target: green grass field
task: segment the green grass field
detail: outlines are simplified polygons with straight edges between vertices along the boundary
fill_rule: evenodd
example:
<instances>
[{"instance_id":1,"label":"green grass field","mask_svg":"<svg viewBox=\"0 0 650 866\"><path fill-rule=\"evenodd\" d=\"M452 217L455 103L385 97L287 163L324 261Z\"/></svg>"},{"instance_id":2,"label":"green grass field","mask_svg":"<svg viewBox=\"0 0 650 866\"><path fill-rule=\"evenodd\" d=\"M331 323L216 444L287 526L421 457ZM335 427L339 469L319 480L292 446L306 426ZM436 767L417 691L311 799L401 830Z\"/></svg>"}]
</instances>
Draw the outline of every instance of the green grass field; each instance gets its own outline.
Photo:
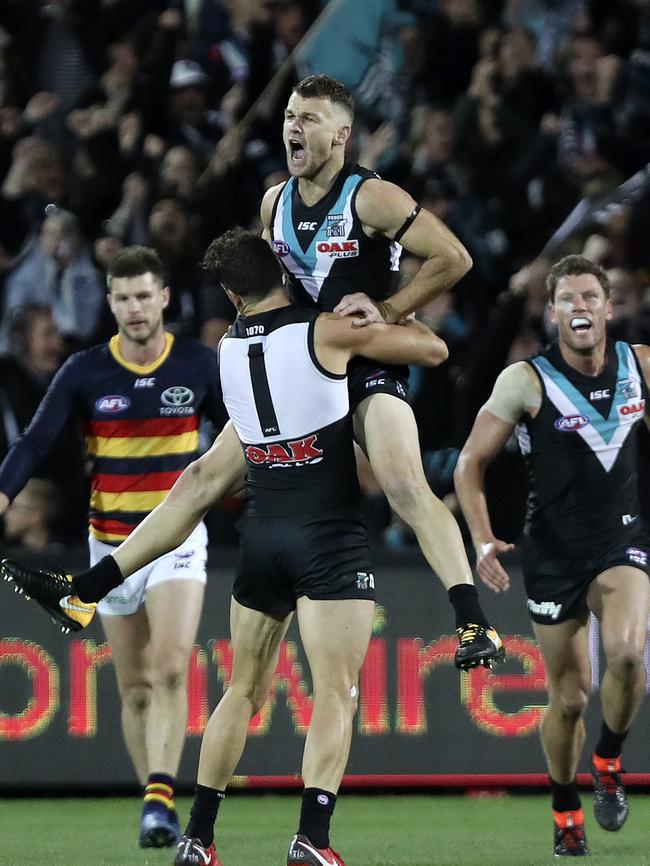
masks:
<instances>
[{"instance_id":1,"label":"green grass field","mask_svg":"<svg viewBox=\"0 0 650 866\"><path fill-rule=\"evenodd\" d=\"M338 803L331 840L350 866L534 866L558 861L550 855L551 834L548 796L510 796L478 798L434 795L362 796L343 794ZM136 798L90 799L6 799L0 802L0 865L7 866L171 866L173 856L170 851L141 851L136 843L140 802ZM299 797L265 795L261 796L235 795L224 801L218 828L218 850L224 866L285 866L284 854L296 823ZM590 811L587 828L593 863L604 866L649 866L648 833L650 826L650 795L632 793L630 819L620 834L608 834L597 827ZM186 818L190 801L184 798L177 801L182 819ZM590 809L588 795L584 805Z\"/></svg>"}]
</instances>

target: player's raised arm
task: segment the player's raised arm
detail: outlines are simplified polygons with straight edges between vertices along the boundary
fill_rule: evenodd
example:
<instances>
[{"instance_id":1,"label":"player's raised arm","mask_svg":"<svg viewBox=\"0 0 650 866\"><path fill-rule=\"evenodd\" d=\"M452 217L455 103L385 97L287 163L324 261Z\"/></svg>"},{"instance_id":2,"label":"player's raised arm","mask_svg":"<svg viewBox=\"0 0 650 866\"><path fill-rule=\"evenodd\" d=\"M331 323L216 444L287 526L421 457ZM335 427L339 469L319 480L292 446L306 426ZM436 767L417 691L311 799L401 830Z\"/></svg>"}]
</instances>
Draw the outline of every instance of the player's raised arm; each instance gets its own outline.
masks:
<instances>
[{"instance_id":1,"label":"player's raised arm","mask_svg":"<svg viewBox=\"0 0 650 866\"><path fill-rule=\"evenodd\" d=\"M515 426L530 406L532 393L534 399L536 383L526 364L521 362L508 367L501 373L496 382L491 397L481 409L468 439L461 453L454 475L455 486L460 504L471 534L476 553L476 568L484 583L496 592L508 590L510 582L508 575L498 560L499 554L512 550L514 546L495 537L492 528L485 495L485 469L501 450L512 433Z\"/></svg>"},{"instance_id":2,"label":"player's raised arm","mask_svg":"<svg viewBox=\"0 0 650 866\"><path fill-rule=\"evenodd\" d=\"M396 322L452 287L471 268L472 262L468 252L458 238L439 220L431 213L419 207L411 196L395 184L378 179L369 179L361 187L357 196L356 209L366 232L371 235L381 235L398 242L410 253L424 260L420 269L408 285L377 306L385 322ZM367 304L374 304L368 299L365 305L361 296L351 295L343 298L336 311L347 315L357 312L368 322L378 320Z\"/></svg>"}]
</instances>

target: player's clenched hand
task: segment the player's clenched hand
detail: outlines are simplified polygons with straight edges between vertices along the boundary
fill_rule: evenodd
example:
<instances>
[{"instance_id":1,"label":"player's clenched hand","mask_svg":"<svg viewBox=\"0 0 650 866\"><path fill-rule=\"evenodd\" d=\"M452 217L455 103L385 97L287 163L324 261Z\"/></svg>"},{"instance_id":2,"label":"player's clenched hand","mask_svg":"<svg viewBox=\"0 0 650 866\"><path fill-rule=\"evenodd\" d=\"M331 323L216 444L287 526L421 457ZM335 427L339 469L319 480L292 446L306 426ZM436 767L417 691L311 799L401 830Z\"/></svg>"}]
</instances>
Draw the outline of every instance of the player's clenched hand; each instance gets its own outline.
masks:
<instances>
[{"instance_id":1,"label":"player's clenched hand","mask_svg":"<svg viewBox=\"0 0 650 866\"><path fill-rule=\"evenodd\" d=\"M508 552L514 549L514 544L508 543L495 538L492 542L481 544L477 549L476 569L483 582L495 592L507 591L510 586L509 576L499 561L498 556L503 553Z\"/></svg>"},{"instance_id":2,"label":"player's clenched hand","mask_svg":"<svg viewBox=\"0 0 650 866\"><path fill-rule=\"evenodd\" d=\"M354 326L362 327L372 323L380 323L389 321L388 314L391 310L390 306L385 302L376 302L371 299L364 293L359 292L344 296L334 310L342 316L354 316L353 323Z\"/></svg>"}]
</instances>

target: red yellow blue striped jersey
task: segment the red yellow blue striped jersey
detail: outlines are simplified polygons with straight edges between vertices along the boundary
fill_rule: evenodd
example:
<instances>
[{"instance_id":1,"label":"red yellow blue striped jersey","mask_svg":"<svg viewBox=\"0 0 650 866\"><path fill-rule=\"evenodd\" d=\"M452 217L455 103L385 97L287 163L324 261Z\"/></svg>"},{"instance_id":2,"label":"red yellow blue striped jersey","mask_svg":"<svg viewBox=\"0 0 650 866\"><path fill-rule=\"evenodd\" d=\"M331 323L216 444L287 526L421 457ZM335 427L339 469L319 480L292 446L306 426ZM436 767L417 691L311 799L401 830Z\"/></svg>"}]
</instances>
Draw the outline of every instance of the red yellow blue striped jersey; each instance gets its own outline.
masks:
<instances>
[{"instance_id":1,"label":"red yellow blue striped jersey","mask_svg":"<svg viewBox=\"0 0 650 866\"><path fill-rule=\"evenodd\" d=\"M91 463L90 533L104 542L117 545L162 500L184 469L197 457L200 419L203 414L221 428L226 418L217 385L216 358L214 352L196 341L172 336L166 333L164 350L156 361L146 366L134 365L121 357L117 335L106 343L72 355L56 375L28 428L13 446L0 468L0 490L12 499L31 476L68 417L75 415L81 420Z\"/></svg>"}]
</instances>

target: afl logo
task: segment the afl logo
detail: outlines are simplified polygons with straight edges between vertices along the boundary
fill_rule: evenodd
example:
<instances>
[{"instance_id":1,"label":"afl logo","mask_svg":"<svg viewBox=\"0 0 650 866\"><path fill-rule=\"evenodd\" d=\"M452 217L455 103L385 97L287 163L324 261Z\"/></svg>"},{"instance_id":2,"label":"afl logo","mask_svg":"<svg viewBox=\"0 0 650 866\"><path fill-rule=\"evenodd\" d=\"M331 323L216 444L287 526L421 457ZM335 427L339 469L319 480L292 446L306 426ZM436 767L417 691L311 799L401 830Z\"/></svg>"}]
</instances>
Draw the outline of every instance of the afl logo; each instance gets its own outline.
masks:
<instances>
[{"instance_id":1,"label":"afl logo","mask_svg":"<svg viewBox=\"0 0 650 866\"><path fill-rule=\"evenodd\" d=\"M177 407L186 406L194 400L194 392L185 386L172 386L164 391L161 396L161 402L168 406Z\"/></svg>"},{"instance_id":2,"label":"afl logo","mask_svg":"<svg viewBox=\"0 0 650 866\"><path fill-rule=\"evenodd\" d=\"M556 420L554 425L557 430L564 432L571 432L579 430L589 424L590 420L587 416L580 414L562 416Z\"/></svg>"},{"instance_id":3,"label":"afl logo","mask_svg":"<svg viewBox=\"0 0 650 866\"><path fill-rule=\"evenodd\" d=\"M289 245L285 242L280 240L275 240L272 242L272 246L277 256L281 258L289 254L290 253L290 249Z\"/></svg>"},{"instance_id":4,"label":"afl logo","mask_svg":"<svg viewBox=\"0 0 650 866\"><path fill-rule=\"evenodd\" d=\"M130 400L128 397L120 395L107 395L99 398L95 404L95 409L99 412L113 414L121 412L127 409L130 405Z\"/></svg>"}]
</instances>

